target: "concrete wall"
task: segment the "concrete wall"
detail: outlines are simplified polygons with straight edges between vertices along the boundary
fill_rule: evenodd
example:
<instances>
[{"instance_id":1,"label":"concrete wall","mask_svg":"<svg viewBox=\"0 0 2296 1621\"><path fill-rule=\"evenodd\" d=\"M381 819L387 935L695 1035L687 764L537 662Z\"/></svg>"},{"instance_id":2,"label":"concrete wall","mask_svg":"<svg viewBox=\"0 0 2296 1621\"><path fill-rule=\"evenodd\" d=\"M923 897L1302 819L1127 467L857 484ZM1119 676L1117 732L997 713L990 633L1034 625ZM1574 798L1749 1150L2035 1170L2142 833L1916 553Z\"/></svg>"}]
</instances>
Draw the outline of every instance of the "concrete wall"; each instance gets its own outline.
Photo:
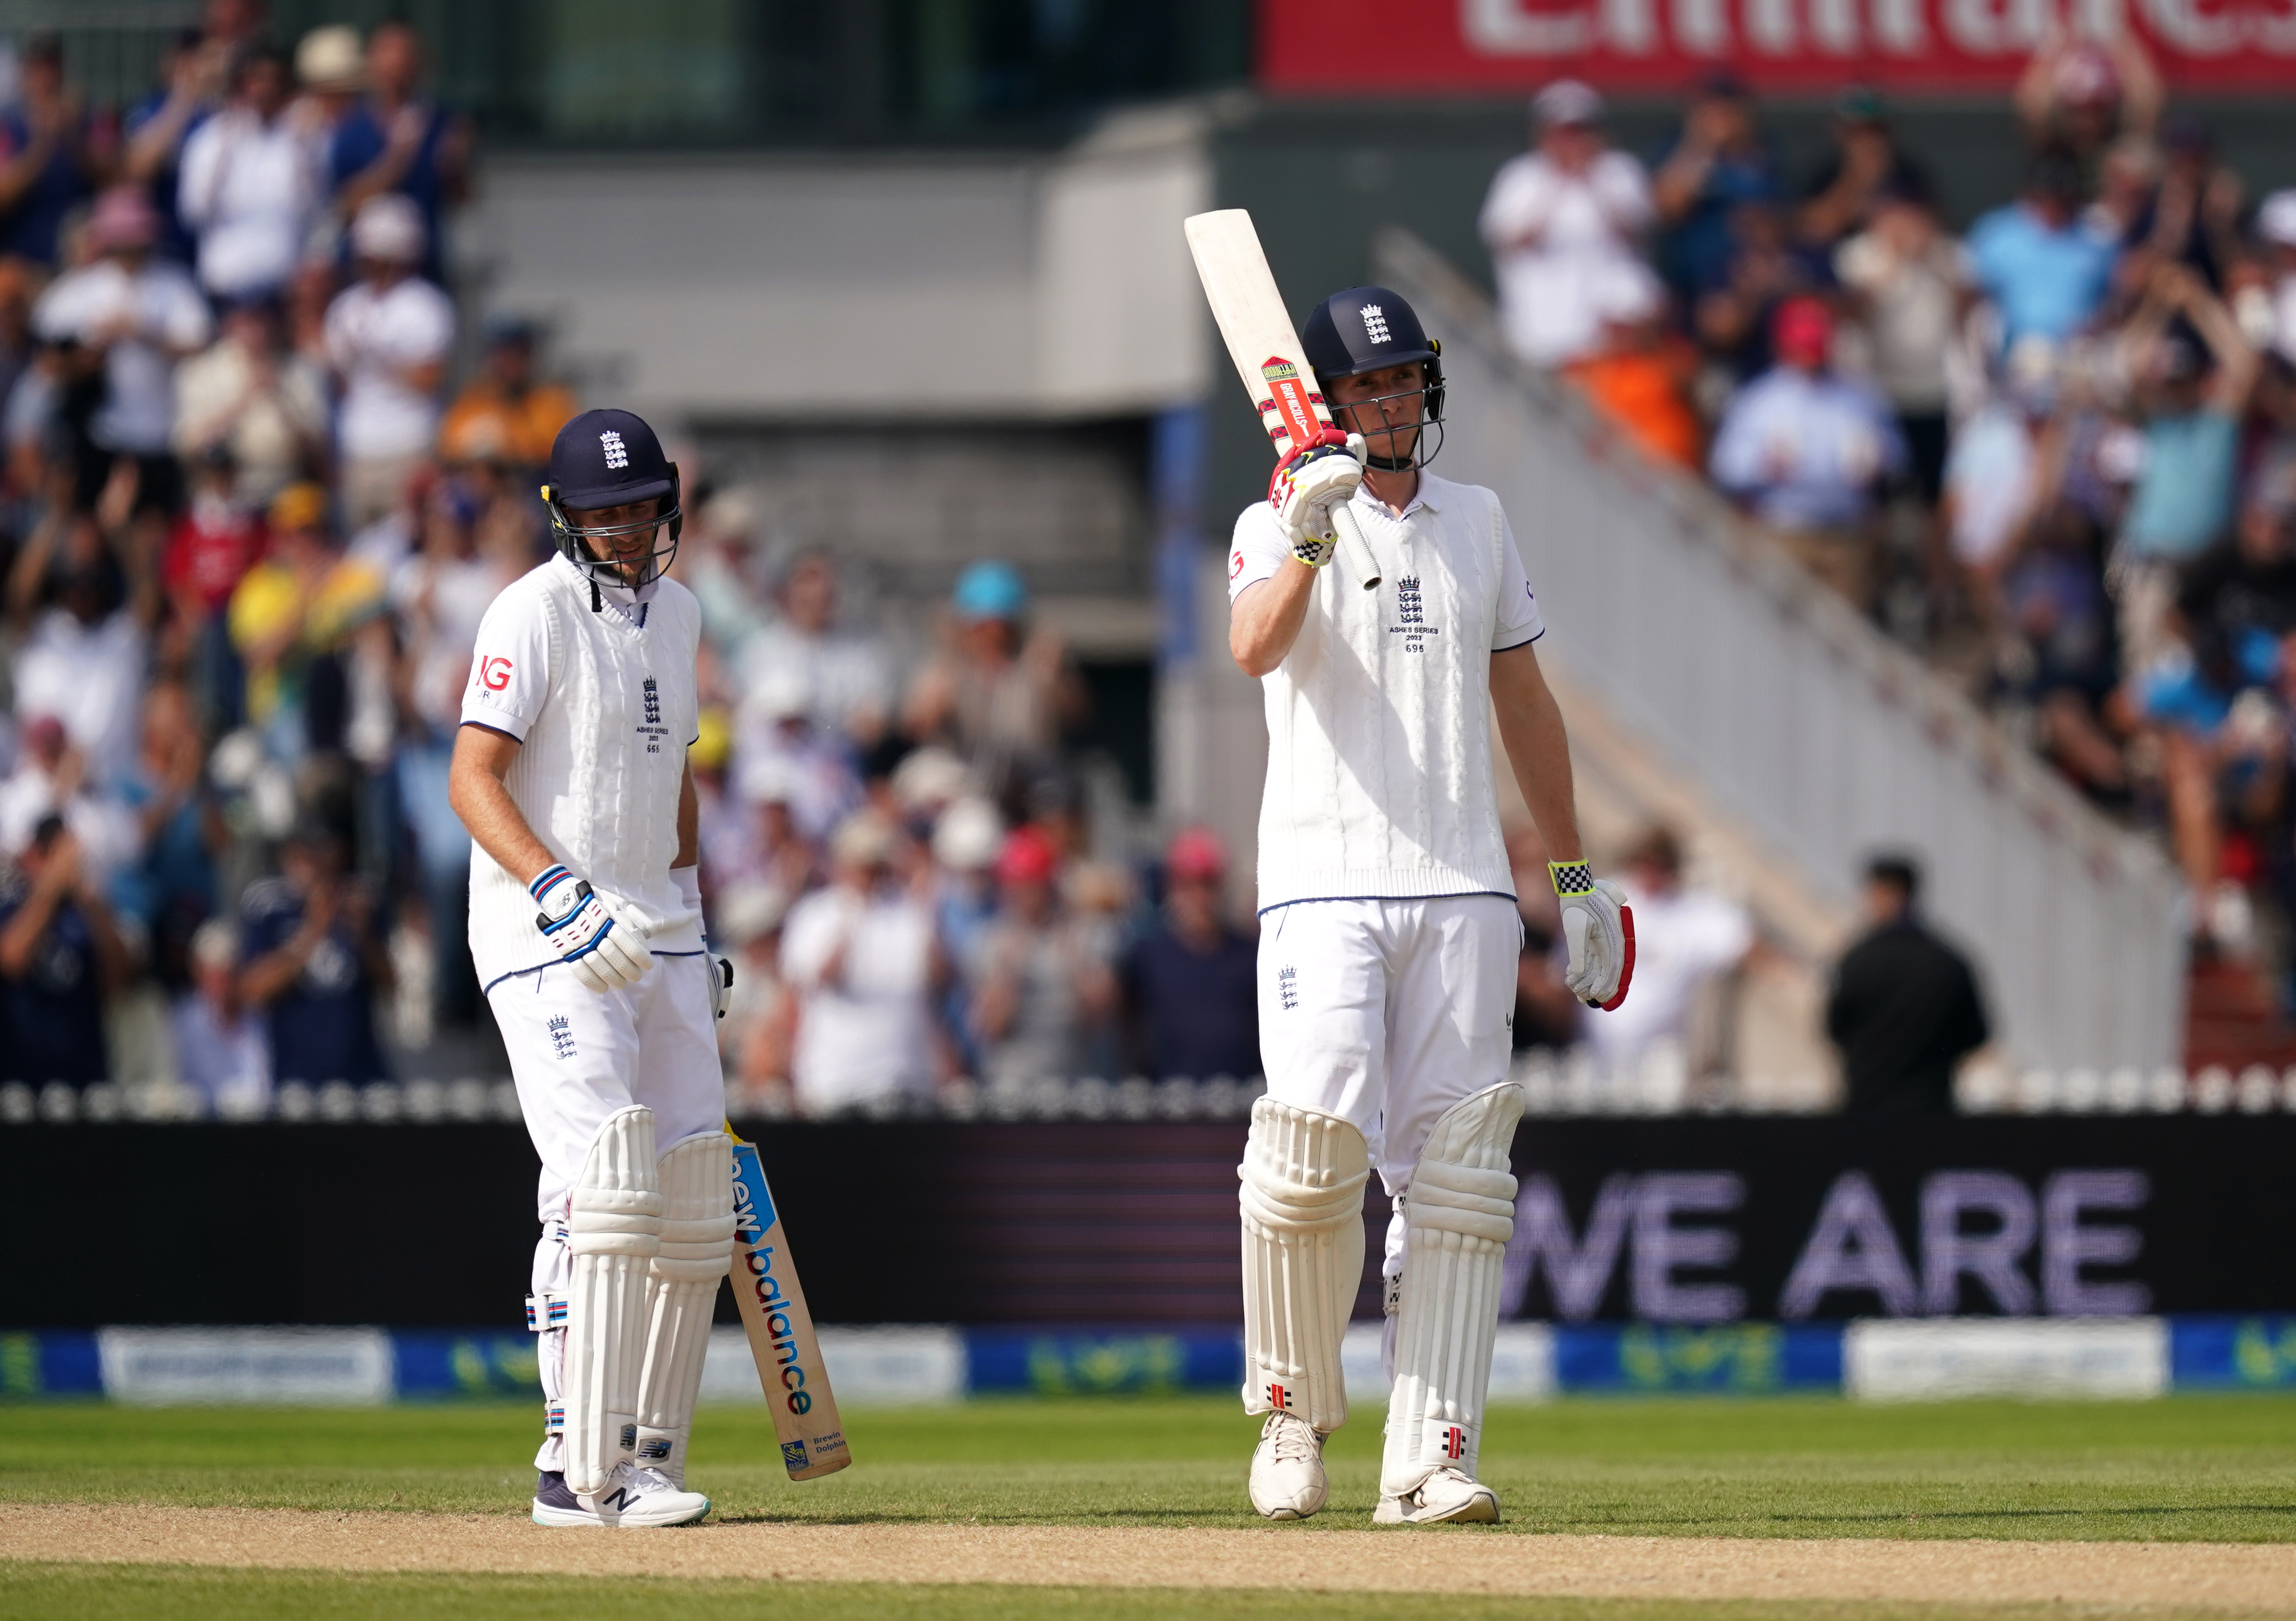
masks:
<instances>
[{"instance_id":1,"label":"concrete wall","mask_svg":"<svg viewBox=\"0 0 2296 1621\"><path fill-rule=\"evenodd\" d=\"M1032 420L1134 414L1198 397L1209 379L1201 308L1178 225L1211 194L1200 115L1178 108L1118 118L1061 154L636 156L498 155L487 165L481 194L462 223L460 254L480 308L538 315L551 323L557 353L632 406L697 421L926 421Z\"/></svg>"}]
</instances>

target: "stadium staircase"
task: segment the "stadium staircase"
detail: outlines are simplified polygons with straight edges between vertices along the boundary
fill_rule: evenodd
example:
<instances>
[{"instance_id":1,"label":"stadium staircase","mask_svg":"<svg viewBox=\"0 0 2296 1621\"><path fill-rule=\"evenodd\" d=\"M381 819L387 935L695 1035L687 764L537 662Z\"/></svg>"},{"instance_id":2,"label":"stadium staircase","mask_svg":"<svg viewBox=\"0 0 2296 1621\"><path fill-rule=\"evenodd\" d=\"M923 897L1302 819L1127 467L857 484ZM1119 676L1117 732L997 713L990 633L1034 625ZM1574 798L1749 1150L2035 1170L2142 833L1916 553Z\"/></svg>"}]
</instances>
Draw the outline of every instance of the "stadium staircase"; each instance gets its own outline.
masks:
<instances>
[{"instance_id":1,"label":"stadium staircase","mask_svg":"<svg viewBox=\"0 0 2296 1621\"><path fill-rule=\"evenodd\" d=\"M2004 1058L2008 1064L2151 1070L2185 1062L2187 1041L2260 1052L2287 1034L2234 969L2210 967L2188 989L2179 880L2157 844L2110 823L1913 656L1808 577L1769 539L1699 480L1650 463L1569 389L1507 354L1483 293L1416 237L1390 229L1374 244L1374 277L1408 298L1441 338L1450 396L1442 472L1496 489L1506 505L1552 628L1541 650L1562 690L1634 755L1658 763L1703 824L1723 830L1753 875L1746 896L1767 933L1816 947L1851 918L1861 863L1877 848L1910 849L1925 863L1929 913L1979 961Z\"/></svg>"}]
</instances>

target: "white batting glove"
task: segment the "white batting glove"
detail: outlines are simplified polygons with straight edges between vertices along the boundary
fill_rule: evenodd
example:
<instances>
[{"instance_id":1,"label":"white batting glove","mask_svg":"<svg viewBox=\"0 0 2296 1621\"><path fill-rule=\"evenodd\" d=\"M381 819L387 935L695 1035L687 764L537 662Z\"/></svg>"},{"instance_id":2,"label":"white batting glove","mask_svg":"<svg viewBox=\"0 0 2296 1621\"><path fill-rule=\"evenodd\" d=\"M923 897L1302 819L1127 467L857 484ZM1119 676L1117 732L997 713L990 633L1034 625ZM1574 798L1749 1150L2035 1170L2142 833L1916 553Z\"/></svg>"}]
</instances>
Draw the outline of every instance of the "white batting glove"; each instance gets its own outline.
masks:
<instances>
[{"instance_id":1,"label":"white batting glove","mask_svg":"<svg viewBox=\"0 0 2296 1621\"><path fill-rule=\"evenodd\" d=\"M1321 442L1303 448L1279 464L1271 479L1268 499L1296 558L1313 569L1329 563L1336 549L1335 507L1351 498L1361 480L1365 451L1361 436L1341 436L1334 430Z\"/></svg>"},{"instance_id":2,"label":"white batting glove","mask_svg":"<svg viewBox=\"0 0 2296 1621\"><path fill-rule=\"evenodd\" d=\"M611 897L599 895L562 864L554 864L533 880L529 888L539 907L536 925L585 987L599 994L636 982L651 965L653 958L643 929L627 911Z\"/></svg>"},{"instance_id":3,"label":"white batting glove","mask_svg":"<svg viewBox=\"0 0 2296 1621\"><path fill-rule=\"evenodd\" d=\"M734 966L730 959L716 955L709 951L705 942L705 962L709 970L713 1012L716 1019L721 1020L725 1018L731 1000L731 991L734 980Z\"/></svg>"},{"instance_id":4,"label":"white batting glove","mask_svg":"<svg viewBox=\"0 0 2296 1621\"><path fill-rule=\"evenodd\" d=\"M1636 953L1633 917L1623 889L1612 881L1594 880L1587 863L1549 863L1551 880L1562 905L1562 919L1568 952L1565 984L1583 1003L1605 1011L1614 1010L1625 1001L1631 981Z\"/></svg>"}]
</instances>

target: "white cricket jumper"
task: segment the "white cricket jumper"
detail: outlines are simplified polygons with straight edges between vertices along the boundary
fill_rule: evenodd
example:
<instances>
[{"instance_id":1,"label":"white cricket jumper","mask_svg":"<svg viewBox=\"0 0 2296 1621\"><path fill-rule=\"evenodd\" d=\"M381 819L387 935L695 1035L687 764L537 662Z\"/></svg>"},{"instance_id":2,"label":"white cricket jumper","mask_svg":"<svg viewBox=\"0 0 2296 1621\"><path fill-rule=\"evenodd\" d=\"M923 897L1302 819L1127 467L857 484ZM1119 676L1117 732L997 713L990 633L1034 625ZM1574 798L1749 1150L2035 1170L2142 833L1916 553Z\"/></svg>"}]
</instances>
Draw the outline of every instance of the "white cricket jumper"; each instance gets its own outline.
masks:
<instances>
[{"instance_id":1,"label":"white cricket jumper","mask_svg":"<svg viewBox=\"0 0 2296 1621\"><path fill-rule=\"evenodd\" d=\"M698 735L699 605L685 585L663 579L638 595L609 588L595 611L588 577L559 555L507 586L484 615L477 637L461 719L507 733L521 742L503 782L537 838L575 874L636 909L657 955L701 952L701 916L670 877L686 750ZM529 874L509 874L474 843L472 853L470 942L481 986L559 961L537 929Z\"/></svg>"},{"instance_id":2,"label":"white cricket jumper","mask_svg":"<svg viewBox=\"0 0 2296 1621\"><path fill-rule=\"evenodd\" d=\"M564 1469L565 1327L549 1302L573 1302L592 1286L574 1278L570 1194L605 1125L634 1104L650 1109L653 1150L667 1160L684 1144L722 1130L723 1088L696 887L671 876L687 750L698 733L698 604L683 585L660 580L638 592L603 585L594 599L588 577L558 556L509 585L488 609L478 631L461 719L521 740L503 782L532 831L559 862L637 913L656 959L636 983L599 994L584 987L538 931L528 874L506 872L475 844L472 855L470 937L473 958L502 1035L526 1122L541 1163L536 1205L544 1227L533 1266L540 1377L550 1417L536 1468ZM612 1283L619 1311L645 1312L657 1279L642 1269ZM663 1337L660 1322L644 1330L648 1378L633 1377L644 1413ZM690 1398L680 1386L666 1422L675 1430L690 1420Z\"/></svg>"},{"instance_id":3,"label":"white cricket jumper","mask_svg":"<svg viewBox=\"0 0 2296 1621\"><path fill-rule=\"evenodd\" d=\"M1322 570L1299 636L1279 667L1262 679L1270 751L1259 829L1259 905L1262 912L1307 899L1422 898L1475 893L1513 896L1513 883L1496 809L1488 710L1489 655L1538 639L1544 628L1504 512L1493 492L1422 473L1417 495L1398 518L1363 488L1349 504L1382 578L1375 592L1364 593L1341 565ZM1239 518L1230 554L1230 597L1280 568L1291 550L1269 506L1258 502Z\"/></svg>"}]
</instances>

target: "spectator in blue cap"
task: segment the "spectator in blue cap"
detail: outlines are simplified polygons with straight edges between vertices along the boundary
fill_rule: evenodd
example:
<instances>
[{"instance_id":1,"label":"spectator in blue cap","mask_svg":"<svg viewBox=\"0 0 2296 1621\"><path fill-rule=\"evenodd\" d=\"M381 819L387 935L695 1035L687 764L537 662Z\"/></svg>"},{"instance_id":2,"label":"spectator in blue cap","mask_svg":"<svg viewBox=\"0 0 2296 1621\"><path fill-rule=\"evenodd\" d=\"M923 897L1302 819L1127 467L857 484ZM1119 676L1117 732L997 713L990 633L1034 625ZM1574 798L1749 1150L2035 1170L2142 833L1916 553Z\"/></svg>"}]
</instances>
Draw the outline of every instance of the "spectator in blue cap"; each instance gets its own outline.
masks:
<instances>
[{"instance_id":1,"label":"spectator in blue cap","mask_svg":"<svg viewBox=\"0 0 2296 1621\"><path fill-rule=\"evenodd\" d=\"M981 785L996 798L1012 798L1056 757L1061 734L1083 720L1088 704L1083 685L1058 636L1028 624L1029 594L1018 569L1000 560L971 563L960 575L951 596L940 652L918 673L905 705L904 731L916 743L938 741L956 749L970 761Z\"/></svg>"}]
</instances>

